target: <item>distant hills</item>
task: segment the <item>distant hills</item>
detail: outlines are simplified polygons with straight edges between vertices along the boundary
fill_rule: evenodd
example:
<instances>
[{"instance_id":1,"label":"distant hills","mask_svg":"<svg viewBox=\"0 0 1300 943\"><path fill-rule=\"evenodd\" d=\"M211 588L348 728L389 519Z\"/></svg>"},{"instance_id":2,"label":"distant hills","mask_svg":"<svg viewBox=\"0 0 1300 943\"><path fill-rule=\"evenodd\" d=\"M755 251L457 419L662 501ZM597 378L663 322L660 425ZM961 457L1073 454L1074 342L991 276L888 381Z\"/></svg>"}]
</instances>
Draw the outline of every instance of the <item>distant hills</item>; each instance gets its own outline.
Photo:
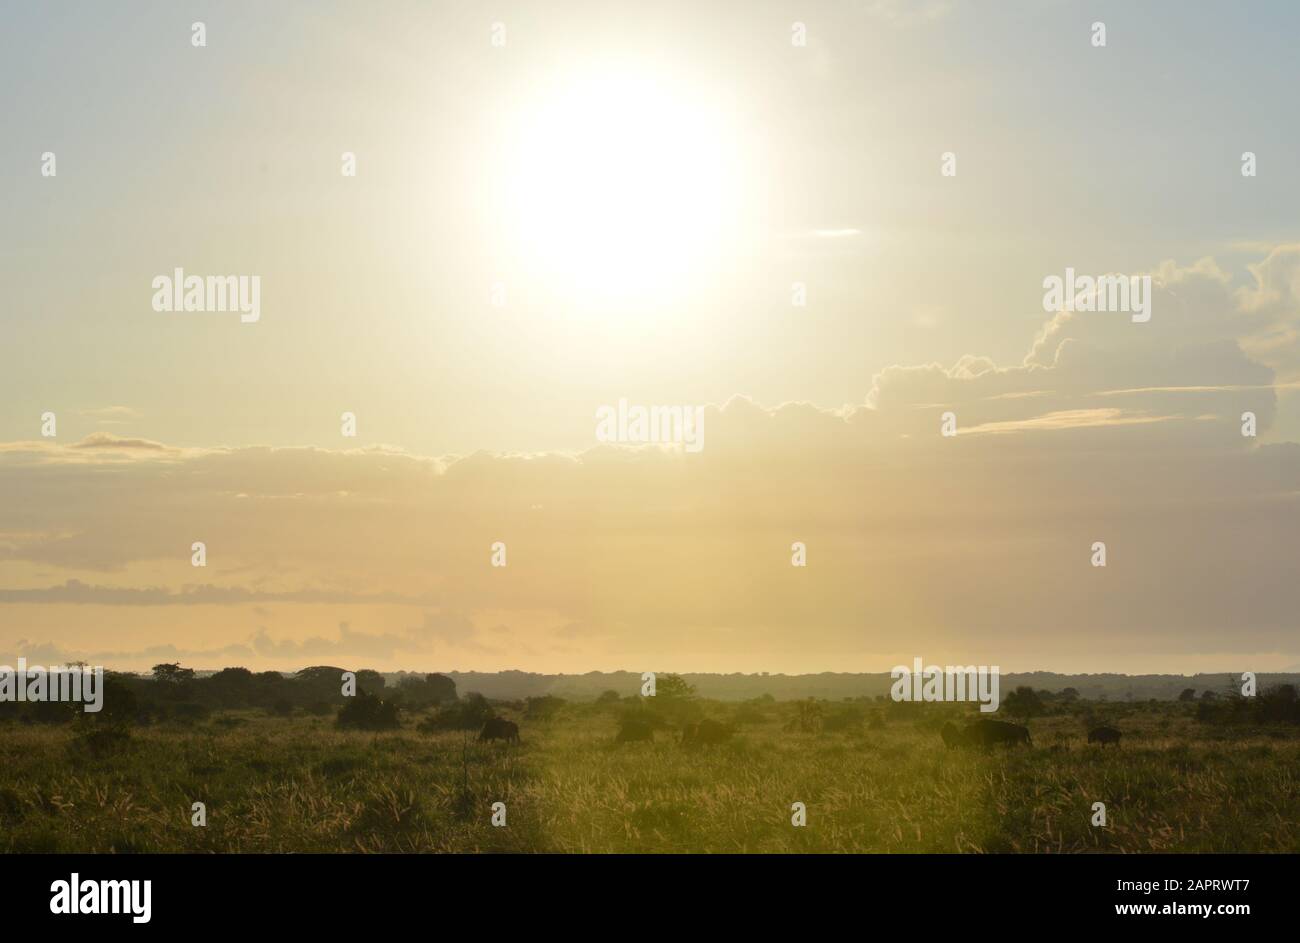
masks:
<instances>
[{"instance_id":1,"label":"distant hills","mask_svg":"<svg viewBox=\"0 0 1300 943\"><path fill-rule=\"evenodd\" d=\"M1221 695L1240 691L1240 672L1189 675L1062 674L1050 672L1010 673L1001 675L1000 688L1003 695L1021 685L1054 692L1073 687L1082 698L1097 700L1176 700L1185 688L1193 688L1198 696L1207 689ZM813 697L831 700L888 695L892 679L888 673L826 673L797 675L681 673L683 678L696 688L698 696L720 700L744 700L770 695L779 701ZM487 697L512 700L551 694L572 699L590 699L610 689L624 696L640 693L641 674L632 672L591 672L577 675L532 673L519 671L485 672L443 671L456 682L458 693L478 692ZM1259 690L1281 683L1300 684L1300 673L1261 673L1257 675ZM391 686L407 673L385 673Z\"/></svg>"}]
</instances>

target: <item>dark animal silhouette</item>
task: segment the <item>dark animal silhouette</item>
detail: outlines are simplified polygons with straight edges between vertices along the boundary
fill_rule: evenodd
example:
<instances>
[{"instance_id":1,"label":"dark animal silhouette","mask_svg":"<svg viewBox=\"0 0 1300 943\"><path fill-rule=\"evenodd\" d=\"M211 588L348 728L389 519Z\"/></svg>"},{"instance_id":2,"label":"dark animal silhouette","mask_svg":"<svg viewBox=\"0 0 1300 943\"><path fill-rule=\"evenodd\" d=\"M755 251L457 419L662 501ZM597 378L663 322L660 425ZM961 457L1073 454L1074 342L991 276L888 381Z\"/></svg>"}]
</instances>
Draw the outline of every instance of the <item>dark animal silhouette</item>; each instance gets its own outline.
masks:
<instances>
[{"instance_id":1,"label":"dark animal silhouette","mask_svg":"<svg viewBox=\"0 0 1300 943\"><path fill-rule=\"evenodd\" d=\"M1103 745L1112 744L1118 746L1122 735L1121 731L1116 728L1108 726L1100 726L1088 731L1088 743L1099 743Z\"/></svg>"},{"instance_id":2,"label":"dark animal silhouette","mask_svg":"<svg viewBox=\"0 0 1300 943\"><path fill-rule=\"evenodd\" d=\"M963 732L950 722L945 722L940 732L943 740L948 749L954 749L966 745L966 741L963 735Z\"/></svg>"},{"instance_id":3,"label":"dark animal silhouette","mask_svg":"<svg viewBox=\"0 0 1300 943\"><path fill-rule=\"evenodd\" d=\"M520 742L518 726L513 722L500 718L493 717L486 721L477 739L480 742L502 739L510 743L518 744Z\"/></svg>"},{"instance_id":4,"label":"dark animal silhouette","mask_svg":"<svg viewBox=\"0 0 1300 943\"><path fill-rule=\"evenodd\" d=\"M967 728L964 735L969 744L989 748L998 743L1017 744L1022 743L1032 746L1032 742L1028 728L1020 725L1005 722L988 720L978 720Z\"/></svg>"},{"instance_id":5,"label":"dark animal silhouette","mask_svg":"<svg viewBox=\"0 0 1300 943\"><path fill-rule=\"evenodd\" d=\"M616 739L617 743L640 741L654 741L654 729L648 721L636 718L627 718L621 722Z\"/></svg>"},{"instance_id":6,"label":"dark animal silhouette","mask_svg":"<svg viewBox=\"0 0 1300 943\"><path fill-rule=\"evenodd\" d=\"M682 731L681 742L683 746L699 746L722 743L731 737L732 729L728 726L714 720L706 719L685 726Z\"/></svg>"}]
</instances>

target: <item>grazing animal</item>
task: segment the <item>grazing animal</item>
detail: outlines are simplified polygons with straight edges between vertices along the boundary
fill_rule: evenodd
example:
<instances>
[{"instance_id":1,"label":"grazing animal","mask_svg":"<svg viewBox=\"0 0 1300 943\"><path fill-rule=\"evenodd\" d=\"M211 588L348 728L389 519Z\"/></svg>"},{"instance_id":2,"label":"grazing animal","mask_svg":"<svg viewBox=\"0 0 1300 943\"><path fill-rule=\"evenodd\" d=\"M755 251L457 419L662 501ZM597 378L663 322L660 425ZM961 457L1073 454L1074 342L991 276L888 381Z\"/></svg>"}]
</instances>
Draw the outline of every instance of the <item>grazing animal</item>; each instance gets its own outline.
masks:
<instances>
[{"instance_id":1,"label":"grazing animal","mask_svg":"<svg viewBox=\"0 0 1300 943\"><path fill-rule=\"evenodd\" d=\"M518 744L520 742L518 726L514 722L494 717L486 721L477 739L480 742L502 739L510 743Z\"/></svg>"},{"instance_id":2,"label":"grazing animal","mask_svg":"<svg viewBox=\"0 0 1300 943\"><path fill-rule=\"evenodd\" d=\"M1088 738L1088 743L1099 743L1103 745L1112 744L1118 746L1122 735L1121 731L1116 728L1108 726L1100 726L1089 731Z\"/></svg>"},{"instance_id":3,"label":"grazing animal","mask_svg":"<svg viewBox=\"0 0 1300 943\"><path fill-rule=\"evenodd\" d=\"M683 729L681 737L682 746L699 746L722 743L732 735L732 729L728 726L714 720L707 719L686 725Z\"/></svg>"},{"instance_id":4,"label":"grazing animal","mask_svg":"<svg viewBox=\"0 0 1300 943\"><path fill-rule=\"evenodd\" d=\"M980 720L966 728L965 735L968 743L988 748L998 743L1018 744L1023 743L1032 747L1032 741L1027 727L1006 722L987 720Z\"/></svg>"},{"instance_id":5,"label":"grazing animal","mask_svg":"<svg viewBox=\"0 0 1300 943\"><path fill-rule=\"evenodd\" d=\"M615 741L619 743L638 741L654 741L654 729L646 720L635 718L627 718L622 721Z\"/></svg>"}]
</instances>

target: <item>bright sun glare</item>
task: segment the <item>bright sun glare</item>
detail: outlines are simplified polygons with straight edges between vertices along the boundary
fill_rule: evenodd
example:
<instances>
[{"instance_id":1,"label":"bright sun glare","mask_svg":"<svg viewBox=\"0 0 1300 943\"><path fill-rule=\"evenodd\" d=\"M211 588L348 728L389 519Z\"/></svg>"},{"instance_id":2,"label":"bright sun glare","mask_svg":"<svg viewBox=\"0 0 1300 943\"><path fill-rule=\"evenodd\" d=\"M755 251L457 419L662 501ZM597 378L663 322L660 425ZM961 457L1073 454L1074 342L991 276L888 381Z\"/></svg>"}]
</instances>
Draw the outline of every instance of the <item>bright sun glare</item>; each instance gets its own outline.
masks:
<instances>
[{"instance_id":1,"label":"bright sun glare","mask_svg":"<svg viewBox=\"0 0 1300 943\"><path fill-rule=\"evenodd\" d=\"M544 277L557 291L601 302L616 300L651 301L680 290L715 259L735 220L737 180L736 152L725 110L654 75L606 74L549 89L515 115L510 132L501 220L518 256L532 275Z\"/></svg>"}]
</instances>

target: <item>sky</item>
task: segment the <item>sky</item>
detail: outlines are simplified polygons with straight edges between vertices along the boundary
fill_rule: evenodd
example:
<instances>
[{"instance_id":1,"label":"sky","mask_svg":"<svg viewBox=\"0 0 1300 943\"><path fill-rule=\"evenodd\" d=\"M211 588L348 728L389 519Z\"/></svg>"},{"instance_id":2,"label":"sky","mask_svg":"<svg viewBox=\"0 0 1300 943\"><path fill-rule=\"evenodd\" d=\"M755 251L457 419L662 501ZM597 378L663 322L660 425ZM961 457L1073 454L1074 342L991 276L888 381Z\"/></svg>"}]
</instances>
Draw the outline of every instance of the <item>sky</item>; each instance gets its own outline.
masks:
<instances>
[{"instance_id":1,"label":"sky","mask_svg":"<svg viewBox=\"0 0 1300 943\"><path fill-rule=\"evenodd\" d=\"M1300 123L1295 118L1297 8L1292 3L1039 2L447 3L0 3L0 613L0 657L146 668L159 661L288 669L319 663L397 670L881 671L913 660L1076 672L1276 671L1300 666L1295 564L1300 543ZM1151 277L1151 320L1116 312L1044 310L1044 279L1067 271ZM704 447L601 441L595 415L621 401L702 409ZM154 278L184 273L259 277L260 313L155 310Z\"/></svg>"}]
</instances>

